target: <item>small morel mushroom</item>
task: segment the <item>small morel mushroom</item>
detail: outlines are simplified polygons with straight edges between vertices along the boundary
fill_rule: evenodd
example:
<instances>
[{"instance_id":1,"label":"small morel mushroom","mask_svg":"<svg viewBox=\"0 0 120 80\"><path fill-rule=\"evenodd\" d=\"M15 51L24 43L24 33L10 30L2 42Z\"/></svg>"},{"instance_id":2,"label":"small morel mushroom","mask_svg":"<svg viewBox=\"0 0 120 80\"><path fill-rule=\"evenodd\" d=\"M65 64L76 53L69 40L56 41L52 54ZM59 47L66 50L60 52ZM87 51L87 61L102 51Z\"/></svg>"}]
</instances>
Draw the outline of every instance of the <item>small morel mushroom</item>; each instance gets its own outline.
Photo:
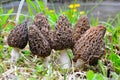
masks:
<instances>
[{"instance_id":1,"label":"small morel mushroom","mask_svg":"<svg viewBox=\"0 0 120 80\"><path fill-rule=\"evenodd\" d=\"M7 40L9 46L13 47L13 49L11 53L11 62L17 61L18 57L19 57L19 53L20 49L26 48L24 47L27 45L28 37L28 33L27 22L25 22L21 24L16 26L10 33Z\"/></svg>"},{"instance_id":2,"label":"small morel mushroom","mask_svg":"<svg viewBox=\"0 0 120 80\"><path fill-rule=\"evenodd\" d=\"M34 23L45 37L48 42L49 42L50 46L52 45L52 31L47 19L46 16L41 13L39 13L35 16L34 21Z\"/></svg>"},{"instance_id":3,"label":"small morel mushroom","mask_svg":"<svg viewBox=\"0 0 120 80\"><path fill-rule=\"evenodd\" d=\"M104 26L100 25L99 26L90 28L90 29L86 31L83 35L75 44L74 49L74 54L73 52L74 57L73 61L76 62L80 59L81 60L86 64L92 65L96 65L98 61L104 53L105 48L105 44L103 40L106 30L106 28Z\"/></svg>"},{"instance_id":4,"label":"small morel mushroom","mask_svg":"<svg viewBox=\"0 0 120 80\"><path fill-rule=\"evenodd\" d=\"M89 21L87 16L81 16L77 22L74 27L74 33L73 37L75 38L73 38L75 42L79 40L82 34L84 34L90 27Z\"/></svg>"},{"instance_id":5,"label":"small morel mushroom","mask_svg":"<svg viewBox=\"0 0 120 80\"><path fill-rule=\"evenodd\" d=\"M32 25L29 27L29 35L28 33L29 39L29 43L30 49L32 53L33 54L38 55L40 57L46 58L50 55L51 51L50 44L49 43L41 32L37 27L38 26ZM49 66L47 64L49 63L46 63L46 66Z\"/></svg>"},{"instance_id":6,"label":"small morel mushroom","mask_svg":"<svg viewBox=\"0 0 120 80\"><path fill-rule=\"evenodd\" d=\"M73 29L72 29L70 24L66 16L64 15L60 15L62 16L59 16L58 20L55 26L55 29L53 33L53 41L52 48L55 50L63 50L61 51L60 52L60 60L61 64L65 65L62 67L64 68L69 68L71 64L70 65L70 60L67 54L66 49L71 48L73 47L74 43L72 38L73 36ZM65 59L67 60L64 60Z\"/></svg>"}]
</instances>

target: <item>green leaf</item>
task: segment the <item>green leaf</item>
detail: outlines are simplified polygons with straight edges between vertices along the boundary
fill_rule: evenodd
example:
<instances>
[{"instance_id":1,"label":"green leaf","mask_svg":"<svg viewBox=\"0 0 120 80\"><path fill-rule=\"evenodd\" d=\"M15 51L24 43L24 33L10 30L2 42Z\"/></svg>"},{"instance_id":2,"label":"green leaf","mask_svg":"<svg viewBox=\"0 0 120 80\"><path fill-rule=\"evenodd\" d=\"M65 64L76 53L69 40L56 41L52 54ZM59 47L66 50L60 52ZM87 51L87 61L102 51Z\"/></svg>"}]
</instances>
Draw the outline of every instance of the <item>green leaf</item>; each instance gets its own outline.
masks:
<instances>
[{"instance_id":1,"label":"green leaf","mask_svg":"<svg viewBox=\"0 0 120 80\"><path fill-rule=\"evenodd\" d=\"M29 56L30 56L30 51L29 50L25 50L23 51L24 55Z\"/></svg>"},{"instance_id":2,"label":"green leaf","mask_svg":"<svg viewBox=\"0 0 120 80\"><path fill-rule=\"evenodd\" d=\"M38 80L36 78L30 77L29 80Z\"/></svg>"},{"instance_id":3,"label":"green leaf","mask_svg":"<svg viewBox=\"0 0 120 80\"><path fill-rule=\"evenodd\" d=\"M37 9L36 3L32 2L34 1L28 0L27 0L29 4L34 8L31 8L37 12L38 8Z\"/></svg>"},{"instance_id":4,"label":"green leaf","mask_svg":"<svg viewBox=\"0 0 120 80\"><path fill-rule=\"evenodd\" d=\"M11 8L13 9L8 10L7 14L9 14L3 17L2 15L0 18L2 18L2 20L1 25L5 24L7 21L7 20L13 11L15 9Z\"/></svg>"},{"instance_id":5,"label":"green leaf","mask_svg":"<svg viewBox=\"0 0 120 80\"><path fill-rule=\"evenodd\" d=\"M91 80L105 80L101 74L95 74L93 79Z\"/></svg>"},{"instance_id":6,"label":"green leaf","mask_svg":"<svg viewBox=\"0 0 120 80\"><path fill-rule=\"evenodd\" d=\"M101 60L99 60L98 63L104 76L107 77L107 73L103 64Z\"/></svg>"},{"instance_id":7,"label":"green leaf","mask_svg":"<svg viewBox=\"0 0 120 80\"><path fill-rule=\"evenodd\" d=\"M67 50L67 53L70 59L72 60L74 56L73 55L71 51L69 50Z\"/></svg>"},{"instance_id":8,"label":"green leaf","mask_svg":"<svg viewBox=\"0 0 120 80\"><path fill-rule=\"evenodd\" d=\"M95 74L94 73L92 70L89 70L86 75L87 79L88 80L93 80Z\"/></svg>"},{"instance_id":9,"label":"green leaf","mask_svg":"<svg viewBox=\"0 0 120 80\"><path fill-rule=\"evenodd\" d=\"M39 10L39 12L44 12L45 6L43 2L44 1L35 0L36 4L37 3Z\"/></svg>"},{"instance_id":10,"label":"green leaf","mask_svg":"<svg viewBox=\"0 0 120 80\"><path fill-rule=\"evenodd\" d=\"M0 14L3 14L3 9L4 8L0 7Z\"/></svg>"},{"instance_id":11,"label":"green leaf","mask_svg":"<svg viewBox=\"0 0 120 80\"><path fill-rule=\"evenodd\" d=\"M120 73L120 56L116 54L113 52L112 52L108 58L109 59L111 60L114 66L112 67L114 67L116 72L119 73Z\"/></svg>"},{"instance_id":12,"label":"green leaf","mask_svg":"<svg viewBox=\"0 0 120 80\"><path fill-rule=\"evenodd\" d=\"M87 79L88 80L104 80L103 76L101 76L103 75L99 73L95 73L91 70L89 70L86 75Z\"/></svg>"},{"instance_id":13,"label":"green leaf","mask_svg":"<svg viewBox=\"0 0 120 80\"><path fill-rule=\"evenodd\" d=\"M30 16L33 16L34 14L32 8L31 10L30 0L26 0L28 9Z\"/></svg>"},{"instance_id":14,"label":"green leaf","mask_svg":"<svg viewBox=\"0 0 120 80\"><path fill-rule=\"evenodd\" d=\"M44 71L44 65L37 65L36 68L37 72L38 72L40 73Z\"/></svg>"},{"instance_id":15,"label":"green leaf","mask_svg":"<svg viewBox=\"0 0 120 80\"><path fill-rule=\"evenodd\" d=\"M4 71L2 66L0 64L0 74L4 73L2 72Z\"/></svg>"}]
</instances>

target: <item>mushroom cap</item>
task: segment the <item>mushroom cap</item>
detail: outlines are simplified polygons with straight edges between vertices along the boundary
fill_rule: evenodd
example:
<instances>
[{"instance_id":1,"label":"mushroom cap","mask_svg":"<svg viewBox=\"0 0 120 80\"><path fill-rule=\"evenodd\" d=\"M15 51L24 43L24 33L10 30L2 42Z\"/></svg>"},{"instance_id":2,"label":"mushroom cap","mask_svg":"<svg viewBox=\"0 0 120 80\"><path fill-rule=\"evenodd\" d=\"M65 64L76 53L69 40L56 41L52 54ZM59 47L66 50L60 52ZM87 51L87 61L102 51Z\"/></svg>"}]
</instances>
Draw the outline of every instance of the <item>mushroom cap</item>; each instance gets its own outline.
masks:
<instances>
[{"instance_id":1,"label":"mushroom cap","mask_svg":"<svg viewBox=\"0 0 120 80\"><path fill-rule=\"evenodd\" d=\"M72 29L70 24L66 16L64 15L60 15L62 16L59 16L58 20L55 26L55 29L53 33L53 41L52 48L56 50L60 50L68 48L72 48L74 44L73 40L72 36L73 38L73 29Z\"/></svg>"},{"instance_id":2,"label":"mushroom cap","mask_svg":"<svg viewBox=\"0 0 120 80\"><path fill-rule=\"evenodd\" d=\"M81 35L85 33L90 27L89 21L87 16L83 15L84 16L81 16L77 22L74 27L74 33L73 37L75 38L73 38L75 42L80 39Z\"/></svg>"},{"instance_id":3,"label":"mushroom cap","mask_svg":"<svg viewBox=\"0 0 120 80\"><path fill-rule=\"evenodd\" d=\"M27 46L28 37L28 33L27 22L25 22L21 24L16 26L10 33L8 36L7 41L9 46L21 49L25 48L26 44Z\"/></svg>"},{"instance_id":4,"label":"mushroom cap","mask_svg":"<svg viewBox=\"0 0 120 80\"><path fill-rule=\"evenodd\" d=\"M105 48L105 44L103 40L106 30L106 28L104 26L100 25L99 26L90 28L90 29L86 31L82 37L76 42L74 47L74 51L73 56L74 54L74 59L72 60L77 61L77 59L81 59L86 63L90 65L96 65L98 61L98 58L99 60L104 53Z\"/></svg>"},{"instance_id":5,"label":"mushroom cap","mask_svg":"<svg viewBox=\"0 0 120 80\"><path fill-rule=\"evenodd\" d=\"M46 16L41 13L39 13L35 16L34 21L34 23L45 37L47 41L48 41L51 46L52 43L52 31L49 23L48 22L48 18L47 20Z\"/></svg>"},{"instance_id":6,"label":"mushroom cap","mask_svg":"<svg viewBox=\"0 0 120 80\"><path fill-rule=\"evenodd\" d=\"M29 43L30 49L32 53L41 57L46 57L50 55L51 51L51 49L49 43L41 32L35 25L31 25L29 28L29 35L28 33L29 37Z\"/></svg>"},{"instance_id":7,"label":"mushroom cap","mask_svg":"<svg viewBox=\"0 0 120 80\"><path fill-rule=\"evenodd\" d=\"M45 15L41 13L40 13L36 14L36 15L34 19L34 23L38 28L40 30L43 28L45 28L49 30L51 29L47 19Z\"/></svg>"}]
</instances>

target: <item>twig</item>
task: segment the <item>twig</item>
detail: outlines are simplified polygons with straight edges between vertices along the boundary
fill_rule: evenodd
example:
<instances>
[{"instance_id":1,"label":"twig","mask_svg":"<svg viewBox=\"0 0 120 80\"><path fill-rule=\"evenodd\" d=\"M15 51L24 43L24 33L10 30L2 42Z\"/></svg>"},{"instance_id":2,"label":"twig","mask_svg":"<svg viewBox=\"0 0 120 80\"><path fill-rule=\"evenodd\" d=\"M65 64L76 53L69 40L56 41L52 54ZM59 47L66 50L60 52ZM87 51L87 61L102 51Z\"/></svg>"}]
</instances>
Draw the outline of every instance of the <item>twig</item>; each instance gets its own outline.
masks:
<instances>
[{"instance_id":1,"label":"twig","mask_svg":"<svg viewBox=\"0 0 120 80\"><path fill-rule=\"evenodd\" d=\"M4 77L9 75L16 70L13 69L9 69L9 70L3 73L2 72L2 77Z\"/></svg>"},{"instance_id":2,"label":"twig","mask_svg":"<svg viewBox=\"0 0 120 80\"><path fill-rule=\"evenodd\" d=\"M72 60L72 68L73 76L75 73L74 72L74 62ZM75 80L75 76L74 75L73 78L73 80Z\"/></svg>"},{"instance_id":3,"label":"twig","mask_svg":"<svg viewBox=\"0 0 120 80\"><path fill-rule=\"evenodd\" d=\"M10 69L3 73L2 74L0 77L0 80L3 78L7 78L5 77L8 76L12 73L15 72L15 75L17 75L16 71L18 70L22 71L23 74L24 74L24 73L28 75L29 74L24 72L21 70L30 70L31 72L35 72L35 70L30 68L17 67L15 65L15 67Z\"/></svg>"},{"instance_id":4,"label":"twig","mask_svg":"<svg viewBox=\"0 0 120 80\"><path fill-rule=\"evenodd\" d=\"M21 53L21 55L28 63L32 62L24 56L25 55Z\"/></svg>"},{"instance_id":5,"label":"twig","mask_svg":"<svg viewBox=\"0 0 120 80\"><path fill-rule=\"evenodd\" d=\"M21 0L19 5L16 17L16 25L18 22L19 18L23 5L25 0Z\"/></svg>"}]
</instances>

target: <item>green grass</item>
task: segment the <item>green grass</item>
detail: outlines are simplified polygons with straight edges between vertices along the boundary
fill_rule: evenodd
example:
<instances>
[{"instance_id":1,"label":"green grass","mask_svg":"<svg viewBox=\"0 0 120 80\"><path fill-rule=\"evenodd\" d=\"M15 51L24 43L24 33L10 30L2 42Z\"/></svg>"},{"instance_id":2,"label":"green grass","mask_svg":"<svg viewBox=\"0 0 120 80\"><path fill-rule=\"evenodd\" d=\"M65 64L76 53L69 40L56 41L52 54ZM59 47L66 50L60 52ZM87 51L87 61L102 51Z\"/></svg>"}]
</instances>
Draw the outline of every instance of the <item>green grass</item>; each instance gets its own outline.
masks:
<instances>
[{"instance_id":1,"label":"green grass","mask_svg":"<svg viewBox=\"0 0 120 80\"><path fill-rule=\"evenodd\" d=\"M11 47L7 46L8 47L5 46L6 42L4 40L4 36L5 38L14 27L16 25L15 22L16 15L14 15L13 10L14 12L14 8L11 9L6 12L5 13L1 6L0 9L0 79L4 79L7 76L11 75L10 77L14 76L16 80L20 80L18 79L24 80L28 79L29 80L39 80L43 79L46 80L59 80L57 79L64 80L69 80L67 79L76 76L73 74L79 74L79 76L77 80L81 80L81 79L86 77L87 79L88 80L107 80L107 72L108 66L103 63L102 60L99 60L98 64L99 68L99 71L90 70L88 71L82 71L78 70L77 72L74 72L74 67L72 67L69 69L65 70L58 64L57 63L57 59L59 54L57 51L56 54L51 55L51 59L50 66L49 68L45 68L43 63L41 62L43 61L42 59L32 55L27 47L26 49L25 49L21 51L21 55L16 65L9 62L10 57L10 53L12 49ZM94 26L95 26L101 23L106 26L107 30L105 38L106 48L106 54L103 59L104 59L111 62L113 70L112 72L111 70L111 80L119 80L120 78L120 54L120 14L119 12L113 20L108 19L108 21L106 22L101 22L100 23L99 18L94 18L94 16L90 19L91 21L91 25ZM22 11L20 15L19 23L23 22L25 19L29 19L31 21L33 20L36 13L44 13L47 17L52 28L53 29L54 29L54 25L57 20L58 16L62 14L65 14L68 18L72 26L73 26L81 15L79 10L76 11L78 12L75 12L71 9L62 10L60 7L59 13L55 12L51 13L49 9L45 8L43 2L39 1L40 0L35 0L35 3L34 3L30 0L26 0L29 13L30 14L22 14ZM71 60L73 57L73 56L70 50L68 50L68 54ZM53 8L54 10L54 6L53 4ZM86 11L86 15L88 15L87 13ZM91 9L90 11L87 12L91 12ZM119 56L118 54L119 52Z\"/></svg>"}]
</instances>

